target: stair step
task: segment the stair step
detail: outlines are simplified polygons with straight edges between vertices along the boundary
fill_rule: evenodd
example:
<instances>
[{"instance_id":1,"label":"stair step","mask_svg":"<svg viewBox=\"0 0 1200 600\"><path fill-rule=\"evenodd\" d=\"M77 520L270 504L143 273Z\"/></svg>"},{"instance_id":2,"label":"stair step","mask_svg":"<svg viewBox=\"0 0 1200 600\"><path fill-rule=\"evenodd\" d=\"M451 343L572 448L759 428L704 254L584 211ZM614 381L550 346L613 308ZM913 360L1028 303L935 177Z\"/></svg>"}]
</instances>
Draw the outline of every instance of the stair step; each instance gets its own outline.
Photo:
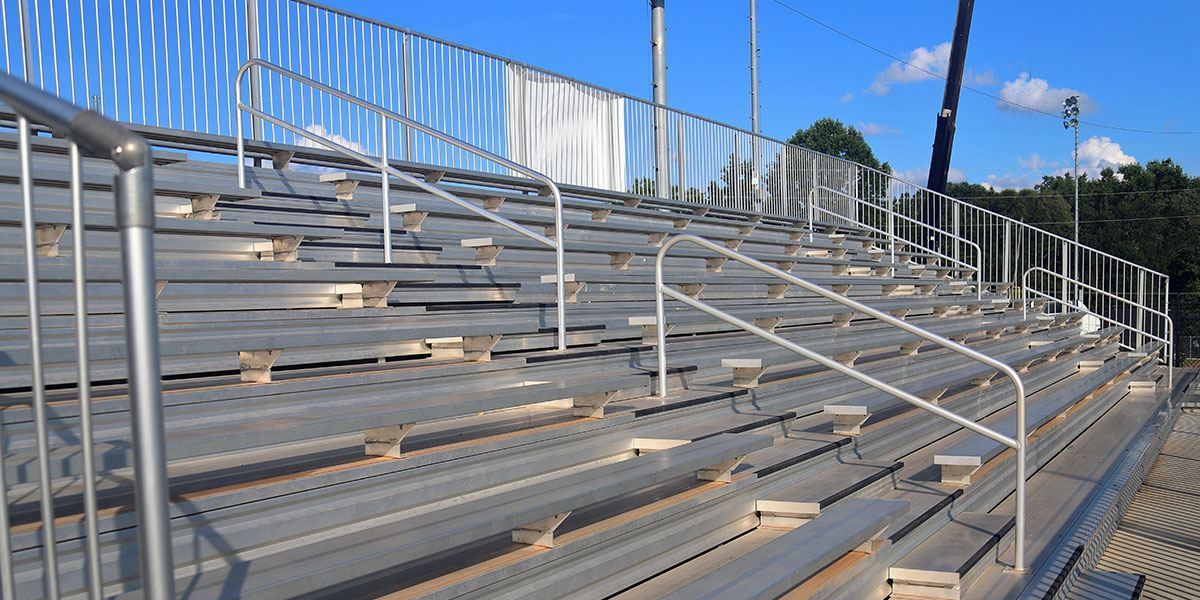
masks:
<instances>
[{"instance_id":1,"label":"stair step","mask_svg":"<svg viewBox=\"0 0 1200 600\"><path fill-rule=\"evenodd\" d=\"M903 463L860 461L852 461L826 469L795 484L777 491L756 502L756 509L764 526L794 527L818 516L821 512L858 493L868 494L873 487L891 487L892 483L888 476L903 467Z\"/></svg>"},{"instance_id":2,"label":"stair step","mask_svg":"<svg viewBox=\"0 0 1200 600\"><path fill-rule=\"evenodd\" d=\"M979 574L997 558L997 551L1005 540L1011 538L1016 520L1011 516L964 512L960 514L890 568L889 576L892 581L892 598L933 598L951 600L960 600Z\"/></svg>"}]
</instances>

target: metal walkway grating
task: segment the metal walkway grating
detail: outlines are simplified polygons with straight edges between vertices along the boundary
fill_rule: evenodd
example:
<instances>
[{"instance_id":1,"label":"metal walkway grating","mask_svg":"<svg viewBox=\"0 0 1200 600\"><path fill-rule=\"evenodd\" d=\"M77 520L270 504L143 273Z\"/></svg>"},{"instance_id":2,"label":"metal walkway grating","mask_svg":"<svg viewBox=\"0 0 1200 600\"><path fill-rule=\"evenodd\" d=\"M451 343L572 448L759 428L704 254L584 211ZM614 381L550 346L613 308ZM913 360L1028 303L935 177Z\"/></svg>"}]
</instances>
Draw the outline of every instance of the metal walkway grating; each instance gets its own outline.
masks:
<instances>
[{"instance_id":1,"label":"metal walkway grating","mask_svg":"<svg viewBox=\"0 0 1200 600\"><path fill-rule=\"evenodd\" d=\"M1160 455L1143 483L1096 567L1097 570L1139 573L1147 575L1142 597L1148 600L1162 599L1167 600L1200 599L1200 414L1182 414L1163 448Z\"/></svg>"}]
</instances>

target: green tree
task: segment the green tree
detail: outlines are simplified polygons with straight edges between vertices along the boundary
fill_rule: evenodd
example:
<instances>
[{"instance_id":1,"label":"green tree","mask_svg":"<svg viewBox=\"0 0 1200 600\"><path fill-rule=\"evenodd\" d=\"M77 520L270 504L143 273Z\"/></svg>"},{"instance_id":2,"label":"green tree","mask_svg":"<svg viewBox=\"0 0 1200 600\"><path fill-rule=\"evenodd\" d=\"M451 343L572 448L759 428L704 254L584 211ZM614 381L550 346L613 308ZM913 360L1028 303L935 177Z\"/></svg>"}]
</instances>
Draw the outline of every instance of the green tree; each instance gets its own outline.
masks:
<instances>
[{"instance_id":1,"label":"green tree","mask_svg":"<svg viewBox=\"0 0 1200 600\"><path fill-rule=\"evenodd\" d=\"M887 173L893 172L887 161L882 163L877 159L862 133L852 126L845 126L841 121L831 118L824 118L816 121L809 127L797 130L787 141L791 144L800 146L829 155L850 160Z\"/></svg>"},{"instance_id":2,"label":"green tree","mask_svg":"<svg viewBox=\"0 0 1200 600\"><path fill-rule=\"evenodd\" d=\"M826 162L816 165L819 172L815 173L813 161L806 157L802 158L790 152L786 161L786 173L781 172L777 164L770 165L767 173L768 184L776 187L792 187L799 181L805 195L815 184L839 190L865 200L882 200L887 193L887 182L885 176L847 164L833 164ZM857 163L887 174L893 172L889 164L880 162L860 131L833 118L824 118L814 122L811 126L796 131L787 142L818 152ZM788 182L786 186L779 184L785 173Z\"/></svg>"},{"instance_id":3,"label":"green tree","mask_svg":"<svg viewBox=\"0 0 1200 600\"><path fill-rule=\"evenodd\" d=\"M1200 336L1200 216L1200 178L1187 175L1180 166L1169 159L1102 169L1098 177L1080 176L1080 243L1171 276L1171 305L1176 321L1176 336ZM978 184L952 183L948 185L947 194L1068 238L1073 237L1074 178L1069 174L1045 177L1030 190L993 190ZM1107 281L1105 285L1132 286L1133 282Z\"/></svg>"}]
</instances>

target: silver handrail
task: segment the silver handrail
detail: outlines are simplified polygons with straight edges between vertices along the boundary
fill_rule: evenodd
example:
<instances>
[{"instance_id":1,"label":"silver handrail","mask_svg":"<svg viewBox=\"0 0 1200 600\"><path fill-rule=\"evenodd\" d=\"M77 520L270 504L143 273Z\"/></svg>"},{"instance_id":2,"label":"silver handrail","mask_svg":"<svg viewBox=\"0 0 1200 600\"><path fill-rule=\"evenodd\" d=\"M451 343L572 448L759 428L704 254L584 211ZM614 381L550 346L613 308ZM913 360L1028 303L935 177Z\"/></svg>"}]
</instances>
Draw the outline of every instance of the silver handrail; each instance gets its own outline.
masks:
<instances>
[{"instance_id":1,"label":"silver handrail","mask_svg":"<svg viewBox=\"0 0 1200 600\"><path fill-rule=\"evenodd\" d=\"M815 218L814 211L820 211L890 237L893 243L892 252L892 261L895 262L894 241L899 240L929 253L966 267L974 269L976 284L977 298L981 299L982 295L983 252L980 245L968 239L940 229L934 230L938 233L975 248L976 265L973 265L898 235L893 231L886 231L827 209L815 205L815 192L822 191L837 195L885 212L889 217L889 224L895 217L931 229L929 225L906 216L892 209L874 204L833 188L818 185L812 188L809 193L808 202L810 230L810 241L813 241L814 232L811 225Z\"/></svg>"},{"instance_id":2,"label":"silver handrail","mask_svg":"<svg viewBox=\"0 0 1200 600\"><path fill-rule=\"evenodd\" d=\"M97 517L96 486L87 346L83 230L82 151L111 159L118 169L113 187L121 251L128 374L142 592L149 599L175 598L162 409L153 248L154 206L152 150L143 138L95 112L84 110L0 72L0 97L18 116L21 191L32 375L33 412L36 426L45 594L50 599L60 597L49 447L45 381L41 345L41 314L37 280L37 260L30 133L30 122L38 122L69 141L71 188L78 388L80 407L81 449L84 461L84 514L86 521L87 585L92 598L99 598L102 588ZM0 590L5 598L15 598L12 547L3 460L0 455Z\"/></svg>"},{"instance_id":3,"label":"silver handrail","mask_svg":"<svg viewBox=\"0 0 1200 600\"><path fill-rule=\"evenodd\" d=\"M382 107L368 102L289 70L259 59L249 59L238 69L234 82L238 175L239 186L245 189L245 155L242 113L245 112L355 159L380 171L382 179L383 231L385 262L391 263L391 239L389 189L388 175L394 176L411 185L419 188L554 249L555 253L558 350L566 350L564 251L562 198L558 186L547 176ZM555 236L553 240L505 218L478 207L438 187L416 178L389 165L387 154L386 135L388 119L477 155L543 183L553 196L555 215ZM242 102L242 82L246 73L255 67L270 70L379 115L381 122L381 134L380 155L378 159L362 154L326 138L276 118Z\"/></svg>"},{"instance_id":4,"label":"silver handrail","mask_svg":"<svg viewBox=\"0 0 1200 600\"><path fill-rule=\"evenodd\" d=\"M1169 389L1173 389L1174 335L1174 326L1173 319L1166 313L1132 301L1058 273L1039 267L1030 267L1022 274L1022 287L1023 293L1027 291L1075 310L1080 310L1107 322L1151 339L1162 342L1167 346L1167 357ZM1055 277L1084 289L1112 298L1147 313L1162 317L1167 325L1166 339L1144 330L1099 314L1084 307L1075 305L1062 299L1029 287L1027 282L1029 274L1035 271ZM1021 299L1023 315L1027 314L1027 305L1026 298ZM1136 349L1131 346L1126 346L1130 349Z\"/></svg>"},{"instance_id":5,"label":"silver handrail","mask_svg":"<svg viewBox=\"0 0 1200 600\"><path fill-rule=\"evenodd\" d=\"M658 396L667 398L666 326L664 296L669 296L707 314L863 383L1016 450L1016 538L1014 570L1023 571L1025 567L1024 546L1025 512L1026 397L1023 383L1016 371L1006 364L984 354L867 305L827 289L699 236L684 234L674 236L664 242L656 257L655 270L657 355L658 363ZM1006 436L853 368L840 363L666 286L663 280L663 261L671 247L683 242L690 242L800 287L829 300L843 305L1000 371L1012 380L1016 391L1017 423L1017 438Z\"/></svg>"}]
</instances>

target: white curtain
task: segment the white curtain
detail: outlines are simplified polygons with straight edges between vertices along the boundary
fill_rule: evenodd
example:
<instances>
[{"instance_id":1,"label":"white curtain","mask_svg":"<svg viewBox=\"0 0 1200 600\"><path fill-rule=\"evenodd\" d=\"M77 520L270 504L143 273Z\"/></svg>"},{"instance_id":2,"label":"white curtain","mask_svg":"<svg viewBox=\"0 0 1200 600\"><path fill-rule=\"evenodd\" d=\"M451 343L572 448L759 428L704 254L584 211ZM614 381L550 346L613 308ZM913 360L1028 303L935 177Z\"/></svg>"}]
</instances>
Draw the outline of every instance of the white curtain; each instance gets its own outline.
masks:
<instances>
[{"instance_id":1,"label":"white curtain","mask_svg":"<svg viewBox=\"0 0 1200 600\"><path fill-rule=\"evenodd\" d=\"M509 159L549 176L555 182L627 192L626 171L624 109L622 98L587 86L528 70L516 65L508 65L506 76L506 133Z\"/></svg>"}]
</instances>

